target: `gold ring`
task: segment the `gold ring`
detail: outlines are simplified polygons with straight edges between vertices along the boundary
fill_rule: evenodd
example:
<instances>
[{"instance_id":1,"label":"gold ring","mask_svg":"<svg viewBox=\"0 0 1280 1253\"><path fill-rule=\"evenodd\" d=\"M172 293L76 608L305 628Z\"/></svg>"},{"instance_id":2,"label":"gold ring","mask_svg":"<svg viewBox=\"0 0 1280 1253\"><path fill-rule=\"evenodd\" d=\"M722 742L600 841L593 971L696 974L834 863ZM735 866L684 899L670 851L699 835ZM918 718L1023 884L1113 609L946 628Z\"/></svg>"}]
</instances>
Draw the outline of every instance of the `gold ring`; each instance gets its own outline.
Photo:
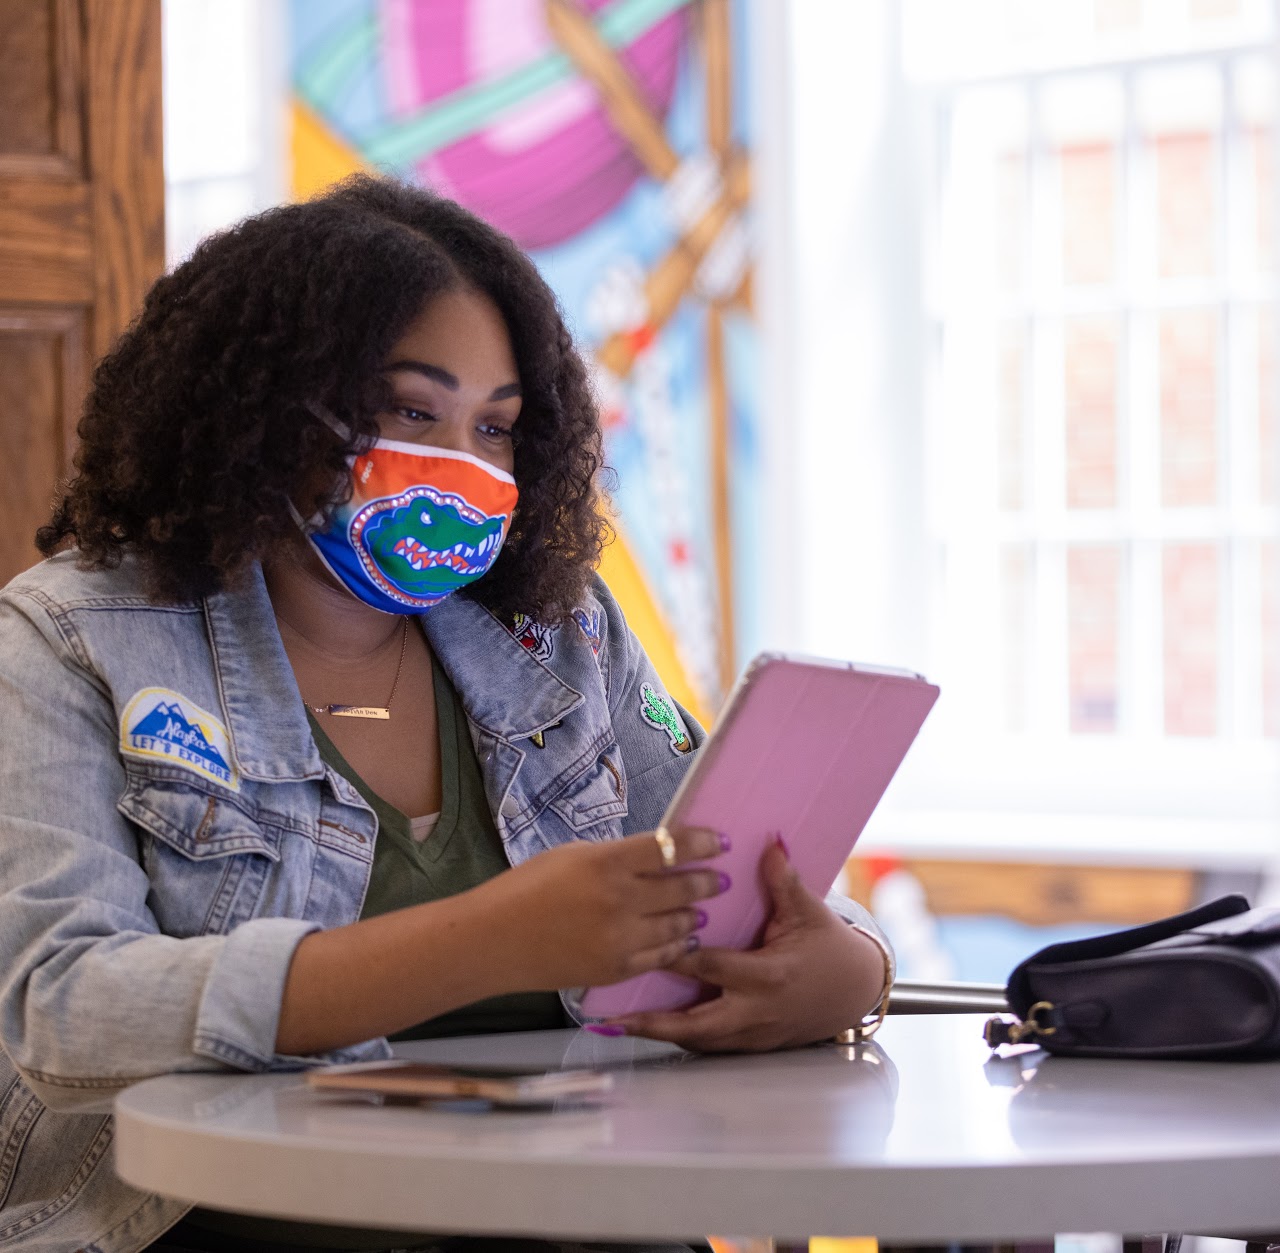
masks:
<instances>
[{"instance_id":1,"label":"gold ring","mask_svg":"<svg viewBox=\"0 0 1280 1253\"><path fill-rule=\"evenodd\" d=\"M653 834L660 851L664 868L668 870L676 868L677 858L675 842L665 827L659 826Z\"/></svg>"}]
</instances>

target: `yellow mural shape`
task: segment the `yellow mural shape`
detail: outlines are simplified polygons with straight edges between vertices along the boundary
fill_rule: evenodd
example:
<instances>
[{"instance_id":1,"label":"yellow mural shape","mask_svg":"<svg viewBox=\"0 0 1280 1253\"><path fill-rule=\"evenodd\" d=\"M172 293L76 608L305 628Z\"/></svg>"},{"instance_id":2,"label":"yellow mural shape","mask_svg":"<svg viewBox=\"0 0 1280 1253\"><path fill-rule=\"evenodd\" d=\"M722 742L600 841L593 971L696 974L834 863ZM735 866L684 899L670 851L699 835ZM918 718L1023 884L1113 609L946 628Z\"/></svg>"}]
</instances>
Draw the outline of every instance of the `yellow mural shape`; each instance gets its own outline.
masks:
<instances>
[{"instance_id":1,"label":"yellow mural shape","mask_svg":"<svg viewBox=\"0 0 1280 1253\"><path fill-rule=\"evenodd\" d=\"M365 168L357 153L340 139L305 105L295 100L291 109L290 143L292 176L291 189L294 200L306 200L353 173Z\"/></svg>"},{"instance_id":2,"label":"yellow mural shape","mask_svg":"<svg viewBox=\"0 0 1280 1253\"><path fill-rule=\"evenodd\" d=\"M614 595L670 694L686 708L705 727L710 725L712 712L692 681L678 654L673 634L656 601L630 547L619 531L616 539L604 549L599 572ZM613 520L614 529L618 532L618 522Z\"/></svg>"}]
</instances>

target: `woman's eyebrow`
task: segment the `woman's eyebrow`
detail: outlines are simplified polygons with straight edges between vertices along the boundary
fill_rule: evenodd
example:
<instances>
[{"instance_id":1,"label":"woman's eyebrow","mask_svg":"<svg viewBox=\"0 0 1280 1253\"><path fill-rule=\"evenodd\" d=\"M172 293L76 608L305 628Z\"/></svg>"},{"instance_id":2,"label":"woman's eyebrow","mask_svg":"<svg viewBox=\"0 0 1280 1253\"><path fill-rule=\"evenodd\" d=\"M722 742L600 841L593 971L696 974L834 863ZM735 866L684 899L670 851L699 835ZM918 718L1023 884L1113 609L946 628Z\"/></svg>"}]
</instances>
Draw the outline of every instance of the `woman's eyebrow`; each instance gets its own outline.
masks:
<instances>
[{"instance_id":1,"label":"woman's eyebrow","mask_svg":"<svg viewBox=\"0 0 1280 1253\"><path fill-rule=\"evenodd\" d=\"M403 371L415 372L440 383L447 388L454 391L458 390L460 386L458 378L448 371L438 366L414 360L401 360L385 366L386 372Z\"/></svg>"},{"instance_id":2,"label":"woman's eyebrow","mask_svg":"<svg viewBox=\"0 0 1280 1253\"><path fill-rule=\"evenodd\" d=\"M450 390L457 391L460 386L458 378L444 368L428 363L412 360L400 360L385 367L387 372L405 370L418 373L441 384ZM495 388L488 399L492 402L520 396L522 392L520 384L513 382Z\"/></svg>"}]
</instances>

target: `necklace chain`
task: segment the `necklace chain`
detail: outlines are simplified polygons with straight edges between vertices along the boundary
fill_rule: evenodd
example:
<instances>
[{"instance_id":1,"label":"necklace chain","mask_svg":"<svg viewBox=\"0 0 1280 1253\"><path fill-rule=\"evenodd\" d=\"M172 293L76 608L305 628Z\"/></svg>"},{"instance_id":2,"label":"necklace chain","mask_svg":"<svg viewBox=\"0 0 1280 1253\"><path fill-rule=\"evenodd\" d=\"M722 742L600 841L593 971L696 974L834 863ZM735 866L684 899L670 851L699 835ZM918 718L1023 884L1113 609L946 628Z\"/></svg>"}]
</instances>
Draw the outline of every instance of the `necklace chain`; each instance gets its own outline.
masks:
<instances>
[{"instance_id":1,"label":"necklace chain","mask_svg":"<svg viewBox=\"0 0 1280 1253\"><path fill-rule=\"evenodd\" d=\"M331 703L324 706L306 705L313 714L327 714L332 716L382 720L389 720L391 707L401 674L406 653L409 630L409 617L403 619L404 624L399 658L391 690L384 706L378 707Z\"/></svg>"}]
</instances>

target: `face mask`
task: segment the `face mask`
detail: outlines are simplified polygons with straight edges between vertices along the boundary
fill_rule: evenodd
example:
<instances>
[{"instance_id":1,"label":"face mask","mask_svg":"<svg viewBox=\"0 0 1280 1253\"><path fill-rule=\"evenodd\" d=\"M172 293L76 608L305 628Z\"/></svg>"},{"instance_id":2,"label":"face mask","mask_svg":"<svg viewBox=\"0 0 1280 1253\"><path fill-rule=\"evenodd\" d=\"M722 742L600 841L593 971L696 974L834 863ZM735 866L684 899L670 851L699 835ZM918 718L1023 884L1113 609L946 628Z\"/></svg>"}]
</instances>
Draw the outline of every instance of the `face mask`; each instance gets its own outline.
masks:
<instances>
[{"instance_id":1,"label":"face mask","mask_svg":"<svg viewBox=\"0 0 1280 1253\"><path fill-rule=\"evenodd\" d=\"M354 595L371 607L393 614L416 613L430 609L450 594L482 577L492 566L507 535L518 494L513 476L468 454L446 449L380 439L352 462L353 495L336 510L327 528L308 533L308 539L328 569Z\"/></svg>"}]
</instances>

